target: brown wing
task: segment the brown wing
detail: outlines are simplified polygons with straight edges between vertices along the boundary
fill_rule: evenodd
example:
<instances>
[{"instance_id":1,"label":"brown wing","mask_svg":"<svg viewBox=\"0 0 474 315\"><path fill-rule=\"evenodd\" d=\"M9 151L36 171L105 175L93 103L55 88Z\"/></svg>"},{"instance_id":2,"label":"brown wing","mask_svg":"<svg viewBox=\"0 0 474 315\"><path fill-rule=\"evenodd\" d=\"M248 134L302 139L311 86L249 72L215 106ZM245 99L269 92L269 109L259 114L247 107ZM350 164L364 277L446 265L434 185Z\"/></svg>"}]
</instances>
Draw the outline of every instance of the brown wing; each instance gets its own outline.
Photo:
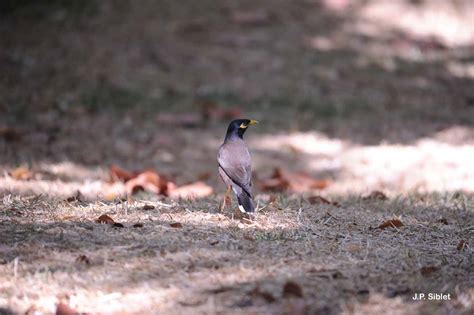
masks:
<instances>
[{"instance_id":1,"label":"brown wing","mask_svg":"<svg viewBox=\"0 0 474 315\"><path fill-rule=\"evenodd\" d=\"M218 157L219 165L231 180L237 185L247 192L248 195L251 195L251 160L249 152L246 146L243 142L229 143L225 143L219 148Z\"/></svg>"}]
</instances>

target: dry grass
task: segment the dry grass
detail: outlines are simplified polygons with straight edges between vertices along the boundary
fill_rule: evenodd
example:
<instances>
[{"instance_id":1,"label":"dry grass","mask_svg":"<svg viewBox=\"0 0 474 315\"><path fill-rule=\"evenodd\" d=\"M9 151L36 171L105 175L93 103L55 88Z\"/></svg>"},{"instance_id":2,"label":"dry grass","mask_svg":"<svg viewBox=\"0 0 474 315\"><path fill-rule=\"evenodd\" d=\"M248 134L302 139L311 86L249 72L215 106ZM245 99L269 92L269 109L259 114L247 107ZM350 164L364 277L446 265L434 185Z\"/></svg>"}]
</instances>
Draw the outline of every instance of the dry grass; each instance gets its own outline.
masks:
<instances>
[{"instance_id":1,"label":"dry grass","mask_svg":"<svg viewBox=\"0 0 474 315\"><path fill-rule=\"evenodd\" d=\"M298 197L281 197L273 203L267 203L252 222L233 219L230 213L216 213L217 203L215 199L165 204L158 201L136 201L129 203L70 203L37 197L4 196L1 212L2 259L1 263L2 285L0 303L19 313L32 309L46 313L52 312L58 300L65 300L79 311L95 312L180 313L285 313L303 312L318 313L378 314L380 309L395 313L435 312L442 314L467 312L474 307L474 293L472 289L472 249L456 250L461 238L472 244L473 214L473 196L457 195L400 197L385 201L369 201L354 197L337 199L341 206L313 205ZM426 301L415 303L411 301L413 293L441 292L451 293L452 300L443 302ZM303 298L282 298L284 282L292 280L303 289ZM103 213L109 214L116 221L124 224L125 228L116 228L94 222ZM383 222L394 217L400 218L404 225L400 228L374 229ZM422 267L437 267L433 274L423 275L420 271ZM183 228L172 228L169 223L181 222ZM143 204L154 204L156 209L144 210ZM137 223L143 223L143 227L132 227Z\"/></svg>"}]
</instances>

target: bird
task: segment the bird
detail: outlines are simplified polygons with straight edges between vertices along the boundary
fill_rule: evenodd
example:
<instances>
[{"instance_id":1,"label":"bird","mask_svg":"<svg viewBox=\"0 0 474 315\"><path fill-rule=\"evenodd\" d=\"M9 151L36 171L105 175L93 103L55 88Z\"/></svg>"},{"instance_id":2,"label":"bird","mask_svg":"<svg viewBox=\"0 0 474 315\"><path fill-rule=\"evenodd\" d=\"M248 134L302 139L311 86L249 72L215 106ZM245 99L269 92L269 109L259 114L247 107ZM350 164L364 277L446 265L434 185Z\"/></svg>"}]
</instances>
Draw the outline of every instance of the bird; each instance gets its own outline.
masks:
<instances>
[{"instance_id":1,"label":"bird","mask_svg":"<svg viewBox=\"0 0 474 315\"><path fill-rule=\"evenodd\" d=\"M251 157L247 146L243 139L243 136L249 126L257 124L258 121L250 119L237 119L230 122L225 137L223 144L219 148L217 157L218 165L218 171L222 180L227 187L223 202L220 208L221 213L224 210L228 196L232 189L237 198L239 210L244 213L252 213L256 211L252 197L252 184Z\"/></svg>"}]
</instances>

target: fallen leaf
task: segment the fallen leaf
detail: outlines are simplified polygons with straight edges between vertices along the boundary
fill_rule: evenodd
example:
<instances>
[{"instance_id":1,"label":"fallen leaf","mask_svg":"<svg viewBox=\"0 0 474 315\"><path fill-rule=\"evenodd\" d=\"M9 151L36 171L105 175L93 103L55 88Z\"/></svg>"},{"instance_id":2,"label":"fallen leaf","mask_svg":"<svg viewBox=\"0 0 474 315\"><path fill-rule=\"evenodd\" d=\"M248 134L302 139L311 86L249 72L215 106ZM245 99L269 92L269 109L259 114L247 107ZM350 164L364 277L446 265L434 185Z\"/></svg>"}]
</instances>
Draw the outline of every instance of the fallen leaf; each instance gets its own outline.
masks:
<instances>
[{"instance_id":1,"label":"fallen leaf","mask_svg":"<svg viewBox=\"0 0 474 315\"><path fill-rule=\"evenodd\" d=\"M56 311L56 315L75 315L79 314L79 312L75 310L68 305L64 303L61 302L57 304Z\"/></svg>"},{"instance_id":2,"label":"fallen leaf","mask_svg":"<svg viewBox=\"0 0 474 315\"><path fill-rule=\"evenodd\" d=\"M29 180L33 178L34 174L31 170L26 167L18 167L10 172L10 176L16 180Z\"/></svg>"},{"instance_id":3,"label":"fallen leaf","mask_svg":"<svg viewBox=\"0 0 474 315\"><path fill-rule=\"evenodd\" d=\"M155 206L147 204L143 206L142 209L143 210L151 210L155 209Z\"/></svg>"},{"instance_id":4,"label":"fallen leaf","mask_svg":"<svg viewBox=\"0 0 474 315\"><path fill-rule=\"evenodd\" d=\"M400 220L396 219L394 219L386 221L377 227L379 229L394 228L398 228L404 226L402 222Z\"/></svg>"},{"instance_id":5,"label":"fallen leaf","mask_svg":"<svg viewBox=\"0 0 474 315\"><path fill-rule=\"evenodd\" d=\"M218 120L227 121L235 119L242 116L242 112L240 108L234 107L223 107L212 101L205 101L197 104L197 106L200 108L202 120L206 122L210 120Z\"/></svg>"},{"instance_id":6,"label":"fallen leaf","mask_svg":"<svg viewBox=\"0 0 474 315\"><path fill-rule=\"evenodd\" d=\"M284 286L283 289L283 297L303 297L303 291L300 285L295 282L291 281L287 281Z\"/></svg>"},{"instance_id":7,"label":"fallen leaf","mask_svg":"<svg viewBox=\"0 0 474 315\"><path fill-rule=\"evenodd\" d=\"M364 200L388 200L388 198L383 192L379 191L372 191L370 194L362 198Z\"/></svg>"},{"instance_id":8,"label":"fallen leaf","mask_svg":"<svg viewBox=\"0 0 474 315\"><path fill-rule=\"evenodd\" d=\"M289 188L289 184L285 179L281 178L268 178L270 179L260 180L258 183L261 191L266 191L283 192Z\"/></svg>"},{"instance_id":9,"label":"fallen leaf","mask_svg":"<svg viewBox=\"0 0 474 315\"><path fill-rule=\"evenodd\" d=\"M85 255L81 255L77 257L76 260L77 263L83 263L87 265L91 264L90 263L90 262L89 258Z\"/></svg>"},{"instance_id":10,"label":"fallen leaf","mask_svg":"<svg viewBox=\"0 0 474 315\"><path fill-rule=\"evenodd\" d=\"M21 137L21 133L16 130L12 128L4 126L0 127L0 138L2 138L8 142L15 141L19 140Z\"/></svg>"},{"instance_id":11,"label":"fallen leaf","mask_svg":"<svg viewBox=\"0 0 474 315\"><path fill-rule=\"evenodd\" d=\"M142 228L144 226L143 223L137 223L132 226L135 228Z\"/></svg>"},{"instance_id":12,"label":"fallen leaf","mask_svg":"<svg viewBox=\"0 0 474 315\"><path fill-rule=\"evenodd\" d=\"M183 227L181 223L177 222L173 222L175 223L170 223L170 226L174 228L181 228Z\"/></svg>"},{"instance_id":13,"label":"fallen leaf","mask_svg":"<svg viewBox=\"0 0 474 315\"><path fill-rule=\"evenodd\" d=\"M427 267L422 267L420 270L421 274L426 277L427 276L428 276L439 270L439 267L433 266L425 266Z\"/></svg>"},{"instance_id":14,"label":"fallen leaf","mask_svg":"<svg viewBox=\"0 0 474 315\"><path fill-rule=\"evenodd\" d=\"M310 204L332 204L328 200L320 196L312 196L308 197L308 199L309 203L310 201Z\"/></svg>"},{"instance_id":15,"label":"fallen leaf","mask_svg":"<svg viewBox=\"0 0 474 315\"><path fill-rule=\"evenodd\" d=\"M128 171L116 165L112 165L109 170L110 180L111 182L120 181L126 182L136 176L136 174Z\"/></svg>"},{"instance_id":16,"label":"fallen leaf","mask_svg":"<svg viewBox=\"0 0 474 315\"><path fill-rule=\"evenodd\" d=\"M335 206L339 206L340 205L336 202L332 202L328 200L323 197L319 196L312 196L308 197L308 202L310 202L310 204L330 204Z\"/></svg>"},{"instance_id":17,"label":"fallen leaf","mask_svg":"<svg viewBox=\"0 0 474 315\"><path fill-rule=\"evenodd\" d=\"M124 228L124 225L121 223L114 222L112 226L116 228Z\"/></svg>"},{"instance_id":18,"label":"fallen leaf","mask_svg":"<svg viewBox=\"0 0 474 315\"><path fill-rule=\"evenodd\" d=\"M160 175L156 171L149 169L137 172L129 172L113 164L110 169L110 179L112 182L117 181L121 181L125 183L125 188L128 195L130 196L140 191L146 191L162 195L168 196L169 191L173 190L177 187L173 182L169 181L166 176ZM115 198L117 194L114 192L111 196L107 197L111 199Z\"/></svg>"},{"instance_id":19,"label":"fallen leaf","mask_svg":"<svg viewBox=\"0 0 474 315\"><path fill-rule=\"evenodd\" d=\"M186 198L200 198L208 196L213 193L213 188L203 182L199 181L194 183L178 187L170 190L168 196L173 199Z\"/></svg>"},{"instance_id":20,"label":"fallen leaf","mask_svg":"<svg viewBox=\"0 0 474 315\"><path fill-rule=\"evenodd\" d=\"M114 224L115 222L111 217L105 214L101 215L96 221L97 223L104 224Z\"/></svg>"},{"instance_id":21,"label":"fallen leaf","mask_svg":"<svg viewBox=\"0 0 474 315\"><path fill-rule=\"evenodd\" d=\"M261 290L259 286L256 286L253 290L249 292L249 295L254 298L263 298L266 302L271 303L275 302L276 300L274 296L271 293Z\"/></svg>"},{"instance_id":22,"label":"fallen leaf","mask_svg":"<svg viewBox=\"0 0 474 315\"><path fill-rule=\"evenodd\" d=\"M220 242L217 240L212 240L214 241L210 241L209 244L213 246L218 244Z\"/></svg>"},{"instance_id":23,"label":"fallen leaf","mask_svg":"<svg viewBox=\"0 0 474 315\"><path fill-rule=\"evenodd\" d=\"M280 191L290 190L296 192L304 192L313 190L317 190L326 188L330 183L326 180L319 180L315 179L304 172L300 172L294 173L284 170L280 168L275 168L272 175L269 179L259 181L260 190L265 191Z\"/></svg>"},{"instance_id":24,"label":"fallen leaf","mask_svg":"<svg viewBox=\"0 0 474 315\"><path fill-rule=\"evenodd\" d=\"M169 181L165 178L152 170L147 170L142 172L135 177L127 181L125 184L126 189L128 194L131 195L139 191L143 190L157 194L167 195L169 186Z\"/></svg>"},{"instance_id":25,"label":"fallen leaf","mask_svg":"<svg viewBox=\"0 0 474 315\"><path fill-rule=\"evenodd\" d=\"M66 201L71 203L72 202L76 202L76 201L80 202L83 201L83 196L79 190L77 190L74 196L68 197L66 200Z\"/></svg>"},{"instance_id":26,"label":"fallen leaf","mask_svg":"<svg viewBox=\"0 0 474 315\"><path fill-rule=\"evenodd\" d=\"M457 246L457 250L460 251L464 251L465 249L468 245L468 243L464 240L460 240Z\"/></svg>"}]
</instances>

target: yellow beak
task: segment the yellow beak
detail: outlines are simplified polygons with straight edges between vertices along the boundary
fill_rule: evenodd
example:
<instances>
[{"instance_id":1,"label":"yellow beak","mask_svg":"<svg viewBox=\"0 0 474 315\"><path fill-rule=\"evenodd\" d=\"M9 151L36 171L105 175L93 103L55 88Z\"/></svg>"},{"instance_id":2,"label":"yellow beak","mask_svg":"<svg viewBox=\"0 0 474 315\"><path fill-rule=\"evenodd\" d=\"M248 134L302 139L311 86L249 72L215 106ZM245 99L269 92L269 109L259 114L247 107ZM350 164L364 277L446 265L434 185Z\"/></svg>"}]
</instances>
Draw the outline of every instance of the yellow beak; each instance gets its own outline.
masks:
<instances>
[{"instance_id":1,"label":"yellow beak","mask_svg":"<svg viewBox=\"0 0 474 315\"><path fill-rule=\"evenodd\" d=\"M256 120L250 120L249 125L254 125L258 123L258 121Z\"/></svg>"}]
</instances>

